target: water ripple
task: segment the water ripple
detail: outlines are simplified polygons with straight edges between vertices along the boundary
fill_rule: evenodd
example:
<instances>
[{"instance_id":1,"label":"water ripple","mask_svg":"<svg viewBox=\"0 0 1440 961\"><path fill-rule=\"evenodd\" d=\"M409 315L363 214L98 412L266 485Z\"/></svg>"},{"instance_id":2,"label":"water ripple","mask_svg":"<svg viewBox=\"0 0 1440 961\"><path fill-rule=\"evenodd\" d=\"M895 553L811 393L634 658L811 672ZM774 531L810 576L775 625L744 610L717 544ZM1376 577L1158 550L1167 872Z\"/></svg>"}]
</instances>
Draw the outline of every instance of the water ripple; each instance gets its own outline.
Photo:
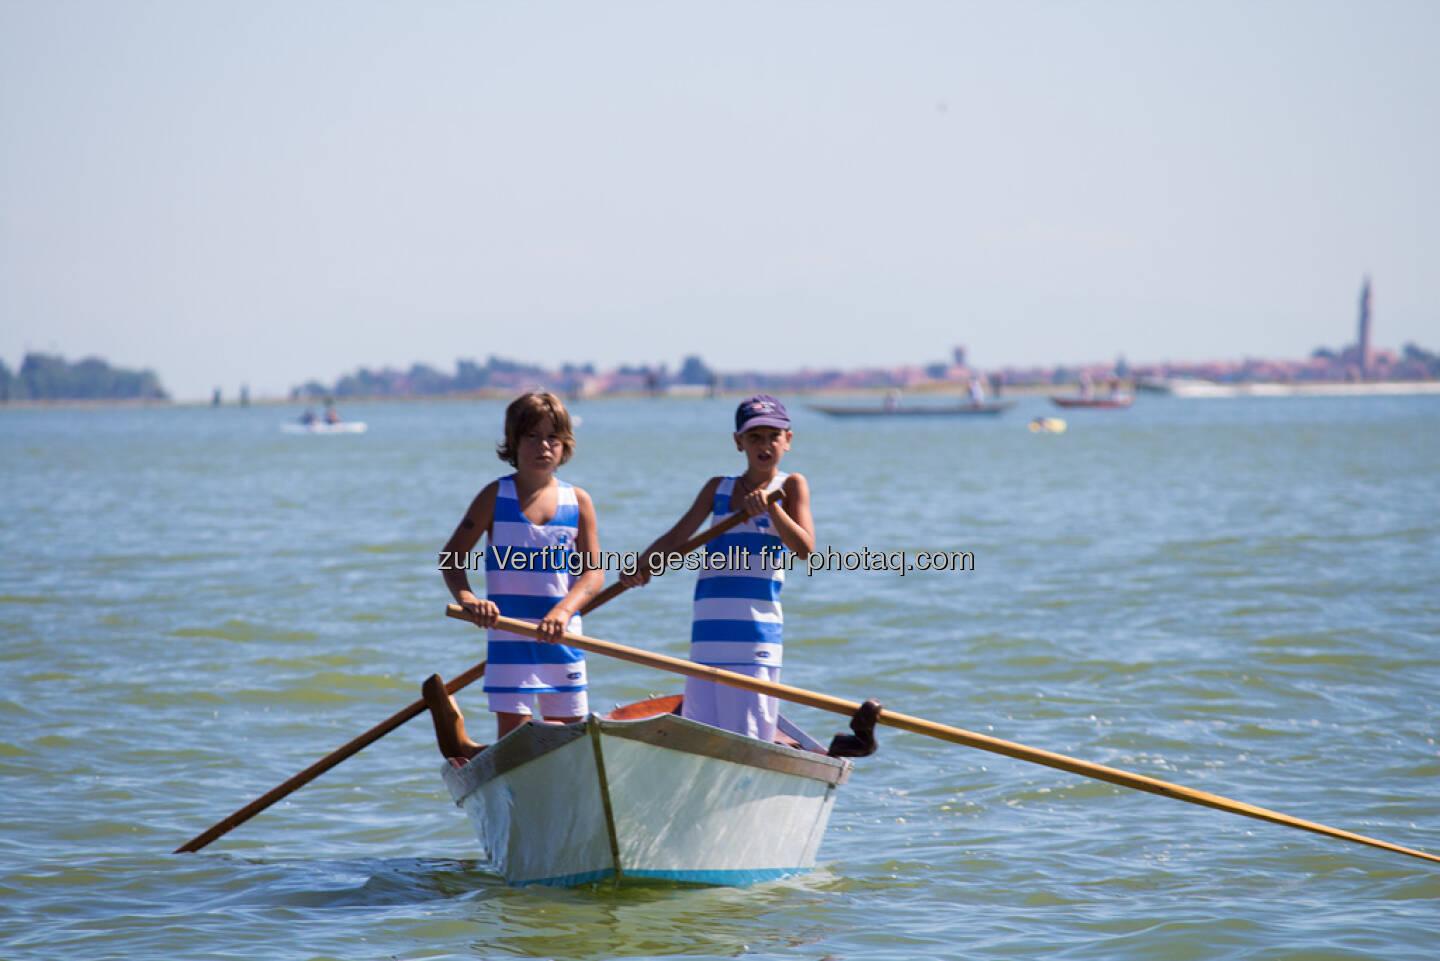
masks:
<instances>
[{"instance_id":1,"label":"water ripple","mask_svg":"<svg viewBox=\"0 0 1440 961\"><path fill-rule=\"evenodd\" d=\"M483 636L445 619L433 554L495 461L487 448L502 407L489 402L381 405L356 411L373 429L338 445L280 436L274 410L1 411L0 460L11 510L0 530L0 773L5 779L0 847L0 951L6 958L252 958L276 959L531 956L582 959L757 956L771 958L1430 958L1440 937L1440 875L1425 864L891 730L843 790L815 873L751 889L512 889L480 870L473 837L436 776L438 760L424 719L399 730L194 856L166 852L412 701L431 670L453 675L484 656ZM1262 400L1209 405L1157 400L1110 418L1076 418L1067 434L1040 439L1023 429L1027 404L990 424L859 426L798 412L790 465L810 477L820 541L847 550L972 550L974 571L795 571L787 585L786 682L851 698L879 696L890 709L1135 771L1411 846L1440 850L1440 661L1440 522L1426 512L1440 468L1439 409L1430 398L1375 402ZM639 550L685 508L704 474L733 468L722 402L586 402L577 458L565 470L596 497L606 549ZM685 654L691 580L668 576L586 618L587 632L664 653ZM591 662L597 706L679 689L679 681L634 665ZM110 540L78 551L69 530L78 510L106 516ZM843 728L843 718L795 707L794 719L821 736ZM478 691L460 701L487 726Z\"/></svg>"}]
</instances>

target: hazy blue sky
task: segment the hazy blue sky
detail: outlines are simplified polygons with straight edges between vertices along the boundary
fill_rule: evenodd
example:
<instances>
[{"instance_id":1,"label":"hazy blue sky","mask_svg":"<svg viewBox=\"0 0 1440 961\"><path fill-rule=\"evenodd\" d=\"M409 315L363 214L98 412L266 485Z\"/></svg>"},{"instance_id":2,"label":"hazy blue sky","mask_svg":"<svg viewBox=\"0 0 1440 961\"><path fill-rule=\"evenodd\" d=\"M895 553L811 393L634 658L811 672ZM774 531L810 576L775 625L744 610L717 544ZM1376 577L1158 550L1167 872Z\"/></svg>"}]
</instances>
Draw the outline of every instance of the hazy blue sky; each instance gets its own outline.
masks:
<instances>
[{"instance_id":1,"label":"hazy blue sky","mask_svg":"<svg viewBox=\"0 0 1440 961\"><path fill-rule=\"evenodd\" d=\"M1361 277L1373 274L1377 345L1440 344L1440 2L581 2L87 2L0 0L0 357L14 369L28 348L155 368L173 394L280 394L311 376L328 380L356 368L501 356L545 363L677 362L692 351L721 369L933 362L963 343L976 365L1303 355L1351 340Z\"/></svg>"}]
</instances>

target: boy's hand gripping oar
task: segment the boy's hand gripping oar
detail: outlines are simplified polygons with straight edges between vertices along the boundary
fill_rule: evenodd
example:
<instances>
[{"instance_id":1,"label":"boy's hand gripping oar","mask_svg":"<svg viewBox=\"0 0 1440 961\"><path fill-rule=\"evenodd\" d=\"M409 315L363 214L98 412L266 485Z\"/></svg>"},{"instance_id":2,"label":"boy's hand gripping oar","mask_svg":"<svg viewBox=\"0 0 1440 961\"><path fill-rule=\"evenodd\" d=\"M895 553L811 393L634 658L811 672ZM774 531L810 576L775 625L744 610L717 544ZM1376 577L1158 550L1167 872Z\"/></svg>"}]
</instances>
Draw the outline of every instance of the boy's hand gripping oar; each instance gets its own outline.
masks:
<instances>
[{"instance_id":1,"label":"boy's hand gripping oar","mask_svg":"<svg viewBox=\"0 0 1440 961\"><path fill-rule=\"evenodd\" d=\"M1412 848L1401 846L1165 781L894 712L886 709L880 715L877 722L904 730L1046 766L1149 793L1440 863L1440 857ZM861 704L801 688L784 685L584 636L566 633L563 643L586 651L765 694L796 703L852 717ZM531 625L503 617L495 625L504 630L533 636L537 633ZM457 605L448 605L446 616L469 621L469 614Z\"/></svg>"},{"instance_id":2,"label":"boy's hand gripping oar","mask_svg":"<svg viewBox=\"0 0 1440 961\"><path fill-rule=\"evenodd\" d=\"M709 528L701 532L680 546L674 553L682 555L687 554L723 533L744 522L748 518L743 511L737 511ZM599 593L582 607L579 613L583 616L627 590L626 586L618 581ZM783 498L783 490L777 488L766 497L767 506L773 505ZM663 571L663 565L649 565L652 575L660 575ZM647 565L651 558L646 558Z\"/></svg>"},{"instance_id":3,"label":"boy's hand gripping oar","mask_svg":"<svg viewBox=\"0 0 1440 961\"><path fill-rule=\"evenodd\" d=\"M425 711L427 702L421 698L263 795L246 805L176 849L175 853L197 851L392 731ZM686 554L745 521L746 515L743 511L733 514L698 534L677 549L677 553ZM446 692L452 695L484 675L486 662L482 661L452 679L445 686ZM588 613L622 593L626 588L618 582L591 599L581 610L581 614ZM781 498L782 492L778 490L769 495L766 503L773 504Z\"/></svg>"}]
</instances>

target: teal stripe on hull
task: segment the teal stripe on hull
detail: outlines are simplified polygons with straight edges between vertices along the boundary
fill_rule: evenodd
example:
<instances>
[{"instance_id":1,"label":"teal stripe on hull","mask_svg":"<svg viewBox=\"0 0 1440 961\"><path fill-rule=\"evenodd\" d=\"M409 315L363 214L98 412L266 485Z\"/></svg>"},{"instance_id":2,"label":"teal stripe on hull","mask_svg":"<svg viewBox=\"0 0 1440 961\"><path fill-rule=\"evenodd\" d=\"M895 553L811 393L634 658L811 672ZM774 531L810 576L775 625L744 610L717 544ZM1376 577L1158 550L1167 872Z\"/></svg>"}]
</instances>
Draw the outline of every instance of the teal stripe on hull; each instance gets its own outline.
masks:
<instances>
[{"instance_id":1,"label":"teal stripe on hull","mask_svg":"<svg viewBox=\"0 0 1440 961\"><path fill-rule=\"evenodd\" d=\"M808 872L810 868L794 867L788 868L737 870L648 871L638 870L626 870L625 879L664 880L714 886L744 886L776 880Z\"/></svg>"},{"instance_id":2,"label":"teal stripe on hull","mask_svg":"<svg viewBox=\"0 0 1440 961\"><path fill-rule=\"evenodd\" d=\"M711 886L741 887L785 878L807 872L809 867L745 870L691 870L675 871L653 870L627 870L619 880L620 884L639 884L665 882ZM597 871L510 883L514 886L536 884L555 887L574 887L605 880L615 877L614 869L603 869Z\"/></svg>"},{"instance_id":3,"label":"teal stripe on hull","mask_svg":"<svg viewBox=\"0 0 1440 961\"><path fill-rule=\"evenodd\" d=\"M614 870L609 868L595 871L532 880L508 882L513 886L523 886L533 884L556 887L570 887L588 884L607 879L614 875Z\"/></svg>"}]
</instances>

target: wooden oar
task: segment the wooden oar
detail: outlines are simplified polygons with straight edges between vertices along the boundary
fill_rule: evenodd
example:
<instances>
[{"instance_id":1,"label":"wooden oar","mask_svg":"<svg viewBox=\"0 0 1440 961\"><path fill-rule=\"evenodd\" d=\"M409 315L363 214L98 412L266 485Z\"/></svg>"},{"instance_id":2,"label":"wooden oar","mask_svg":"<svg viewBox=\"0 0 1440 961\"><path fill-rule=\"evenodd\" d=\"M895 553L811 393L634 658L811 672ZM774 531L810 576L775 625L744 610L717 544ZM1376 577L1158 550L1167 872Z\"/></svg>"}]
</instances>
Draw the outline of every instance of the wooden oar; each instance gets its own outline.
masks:
<instances>
[{"instance_id":1,"label":"wooden oar","mask_svg":"<svg viewBox=\"0 0 1440 961\"><path fill-rule=\"evenodd\" d=\"M425 711L425 700L421 698L315 763L275 788L246 805L176 849L175 854L197 851L392 731ZM678 548L676 553L684 555L740 524L747 518L744 512L736 512L695 536ZM452 695L484 675L486 662L482 661L446 683L446 692ZM590 600L581 610L582 615L592 611L625 591L626 587L617 582ZM777 489L767 497L767 504L775 504L784 494ZM652 565L652 574L661 572Z\"/></svg>"},{"instance_id":2,"label":"wooden oar","mask_svg":"<svg viewBox=\"0 0 1440 961\"><path fill-rule=\"evenodd\" d=\"M920 734L1170 798L1440 863L1440 857L1412 848L1401 846L1184 786L891 711L887 708L879 715L879 723ZM563 644L635 663L774 696L788 701L852 717L861 704L808 690L771 682L590 637L566 633ZM530 624L501 617L496 626L507 631L532 635L537 634ZM446 616L468 620L468 613L457 605L448 606Z\"/></svg>"},{"instance_id":3,"label":"wooden oar","mask_svg":"<svg viewBox=\"0 0 1440 961\"><path fill-rule=\"evenodd\" d=\"M742 511L732 514L693 537L678 548L674 553L681 555L687 554L746 520L746 514ZM583 616L627 590L626 586L617 581L597 595L581 608L579 613ZM767 505L776 504L783 496L783 490L777 489L768 494L766 500ZM654 576L663 572L663 564L650 564L650 557L644 560Z\"/></svg>"},{"instance_id":4,"label":"wooden oar","mask_svg":"<svg viewBox=\"0 0 1440 961\"><path fill-rule=\"evenodd\" d=\"M270 791L246 805L176 849L174 853L195 852L345 760L426 710L426 703L422 698L360 735ZM486 662L481 661L467 671L451 679L446 685L447 692L453 694L484 675Z\"/></svg>"}]
</instances>

